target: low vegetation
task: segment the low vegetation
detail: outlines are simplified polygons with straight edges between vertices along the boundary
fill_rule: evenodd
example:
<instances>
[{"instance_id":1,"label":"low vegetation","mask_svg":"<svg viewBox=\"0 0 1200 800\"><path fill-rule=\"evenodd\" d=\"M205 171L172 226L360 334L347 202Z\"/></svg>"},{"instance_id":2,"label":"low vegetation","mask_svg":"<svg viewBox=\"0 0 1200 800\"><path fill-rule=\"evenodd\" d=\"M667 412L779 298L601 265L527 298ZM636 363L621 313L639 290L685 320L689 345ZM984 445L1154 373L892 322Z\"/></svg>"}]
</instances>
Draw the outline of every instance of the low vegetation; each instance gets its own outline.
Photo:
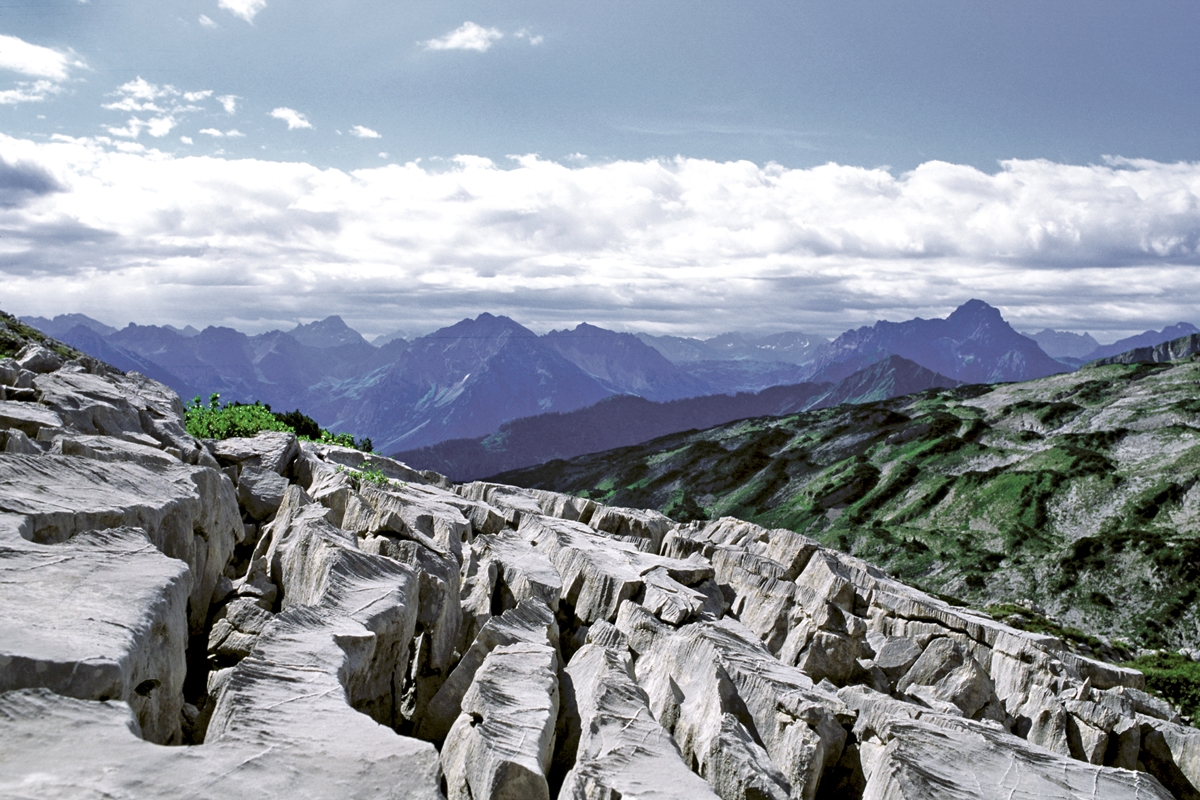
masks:
<instances>
[{"instance_id":1,"label":"low vegetation","mask_svg":"<svg viewBox=\"0 0 1200 800\"><path fill-rule=\"evenodd\" d=\"M736 422L702 431L673 434L644 444L500 474L494 481L577 494L610 504L658 509L681 520L737 516L770 527L790 528L882 567L900 579L980 608L994 607L1026 625L1065 637L1082 651L1104 649L1106 636L1157 650L1200 647L1200 419L1200 360L1169 364L1109 365L1022 383L929 390L893 400ZM1031 606L1046 610L1041 618L1020 612Z\"/></svg>"},{"instance_id":2,"label":"low vegetation","mask_svg":"<svg viewBox=\"0 0 1200 800\"><path fill-rule=\"evenodd\" d=\"M1181 714L1194 723L1200 716L1200 665L1189 657L1175 653L1158 652L1149 655L1145 655L1124 664L1145 673L1148 690L1158 695L1180 709Z\"/></svg>"},{"instance_id":3,"label":"low vegetation","mask_svg":"<svg viewBox=\"0 0 1200 800\"><path fill-rule=\"evenodd\" d=\"M0 358L13 357L31 341L46 347L65 359L74 359L82 356L81 352L47 336L40 331L22 322L17 318L4 312L0 312Z\"/></svg>"},{"instance_id":4,"label":"low vegetation","mask_svg":"<svg viewBox=\"0 0 1200 800\"><path fill-rule=\"evenodd\" d=\"M357 440L349 433L334 434L322 428L310 417L297 410L282 413L272 411L269 405L258 402L247 404L236 402L221 404L219 394L213 393L205 405L198 395L185 408L185 426L188 433L199 438L222 439L234 437L251 437L263 431L278 431L294 433L303 440L332 444L372 452L373 447L370 438Z\"/></svg>"}]
</instances>

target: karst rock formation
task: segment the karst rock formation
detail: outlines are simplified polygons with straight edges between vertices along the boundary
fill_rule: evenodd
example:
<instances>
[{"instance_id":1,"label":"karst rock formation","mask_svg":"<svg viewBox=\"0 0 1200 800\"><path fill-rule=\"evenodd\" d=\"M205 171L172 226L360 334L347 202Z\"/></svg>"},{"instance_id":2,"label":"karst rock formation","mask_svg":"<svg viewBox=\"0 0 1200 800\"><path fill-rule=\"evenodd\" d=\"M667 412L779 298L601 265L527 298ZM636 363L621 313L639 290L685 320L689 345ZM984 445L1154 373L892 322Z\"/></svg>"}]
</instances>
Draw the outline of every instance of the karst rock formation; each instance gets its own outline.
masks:
<instances>
[{"instance_id":1,"label":"karst rock formation","mask_svg":"<svg viewBox=\"0 0 1200 800\"><path fill-rule=\"evenodd\" d=\"M87 358L67 360L33 343L0 365L0 794L15 798L490 798L757 800L761 798L1193 798L1200 783L1200 731L1183 725L1173 708L1146 693L1141 673L1071 654L1058 639L1022 631L912 589L863 562L787 530L769 530L732 518L682 525L652 511L609 507L571 496L485 483L456 484L385 458L278 434L200 442L184 432L180 399L161 384Z\"/></svg>"}]
</instances>

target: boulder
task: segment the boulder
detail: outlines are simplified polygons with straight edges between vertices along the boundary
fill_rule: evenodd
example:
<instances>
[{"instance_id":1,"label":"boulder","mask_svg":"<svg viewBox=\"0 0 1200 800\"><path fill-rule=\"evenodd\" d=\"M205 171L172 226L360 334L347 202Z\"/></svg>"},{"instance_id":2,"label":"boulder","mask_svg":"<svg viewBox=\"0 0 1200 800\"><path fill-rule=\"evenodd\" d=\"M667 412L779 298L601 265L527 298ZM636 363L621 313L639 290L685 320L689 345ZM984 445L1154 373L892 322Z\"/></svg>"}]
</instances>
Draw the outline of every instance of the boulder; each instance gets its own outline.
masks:
<instances>
[{"instance_id":1,"label":"boulder","mask_svg":"<svg viewBox=\"0 0 1200 800\"><path fill-rule=\"evenodd\" d=\"M159 744L179 743L188 636L187 604L192 582L186 565L159 552L140 529L120 528L110 530L82 532L64 543L44 545L9 536L0 538L0 661L0 691L29 688L45 688L62 695L96 701L121 700L130 706L143 736Z\"/></svg>"},{"instance_id":2,"label":"boulder","mask_svg":"<svg viewBox=\"0 0 1200 800\"><path fill-rule=\"evenodd\" d=\"M99 703L65 697L40 689L0 693L0 749L5 767L0 772L0 797L109 798L148 800L259 798L287 797L293 800L319 800L351 796L365 800L437 800L444 797L439 787L440 769L436 751L428 744L398 735L351 711L356 720L335 720L316 714L305 727L310 734L323 733L326 741L316 748L303 735L289 736L278 729L271 738L218 741L194 747L161 747L138 738L138 722L123 701Z\"/></svg>"},{"instance_id":3,"label":"boulder","mask_svg":"<svg viewBox=\"0 0 1200 800\"><path fill-rule=\"evenodd\" d=\"M717 795L711 785L689 770L675 744L665 730L650 714L647 695L634 681L629 653L622 648L590 643L576 652L566 670L572 695L570 705L577 714L580 733L574 765L566 777L558 797L585 800L598 797L654 798L688 800L717 800ZM607 626L601 622L592 627Z\"/></svg>"},{"instance_id":4,"label":"boulder","mask_svg":"<svg viewBox=\"0 0 1200 800\"><path fill-rule=\"evenodd\" d=\"M22 432L28 437L36 439L40 430L44 428L56 429L62 427L63 421L55 412L37 403L8 400L0 400L0 429L15 429Z\"/></svg>"},{"instance_id":5,"label":"boulder","mask_svg":"<svg viewBox=\"0 0 1200 800\"><path fill-rule=\"evenodd\" d=\"M40 345L31 343L25 346L17 355L15 359L17 363L21 368L37 374L51 373L63 365L63 359L52 351Z\"/></svg>"},{"instance_id":6,"label":"boulder","mask_svg":"<svg viewBox=\"0 0 1200 800\"><path fill-rule=\"evenodd\" d=\"M239 473L248 466L283 475L300 451L298 440L294 434L274 431L263 431L253 437L232 438L211 442L211 449L218 462L223 466L236 466Z\"/></svg>"},{"instance_id":7,"label":"boulder","mask_svg":"<svg viewBox=\"0 0 1200 800\"><path fill-rule=\"evenodd\" d=\"M275 514L282 502L284 494L289 484L287 479L273 471L257 467L247 466L242 468L237 487L237 498L240 505L253 520L262 521Z\"/></svg>"},{"instance_id":8,"label":"boulder","mask_svg":"<svg viewBox=\"0 0 1200 800\"><path fill-rule=\"evenodd\" d=\"M181 465L153 470L128 462L101 462L83 458L49 455L32 456L0 454L0 510L25 517L31 541L44 544L59 544L84 531L121 527L135 527L144 530L154 546L169 557L181 559L191 570L191 593L189 599L189 620L194 632L205 624L210 599L236 544L244 535L232 485L215 470Z\"/></svg>"},{"instance_id":9,"label":"boulder","mask_svg":"<svg viewBox=\"0 0 1200 800\"><path fill-rule=\"evenodd\" d=\"M462 700L461 711L447 735L441 756L449 800L470 800L474 798L520 798L531 800L550 800L547 774L553 754L555 727L559 709L558 660L554 648L543 644L521 642L497 647L488 654Z\"/></svg>"}]
</instances>

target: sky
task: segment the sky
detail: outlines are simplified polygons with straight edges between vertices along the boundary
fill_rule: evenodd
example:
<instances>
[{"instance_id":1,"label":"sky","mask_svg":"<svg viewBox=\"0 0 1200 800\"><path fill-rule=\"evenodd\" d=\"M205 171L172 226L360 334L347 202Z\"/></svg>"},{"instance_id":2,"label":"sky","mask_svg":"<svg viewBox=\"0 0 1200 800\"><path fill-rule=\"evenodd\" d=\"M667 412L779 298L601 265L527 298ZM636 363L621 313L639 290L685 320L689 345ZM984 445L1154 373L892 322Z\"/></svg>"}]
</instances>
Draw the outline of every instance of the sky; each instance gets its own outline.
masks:
<instances>
[{"instance_id":1,"label":"sky","mask_svg":"<svg viewBox=\"0 0 1200 800\"><path fill-rule=\"evenodd\" d=\"M828 335L881 319L942 316L971 297L990 301L1018 328L1088 331L1101 341L1200 317L1200 4L1193 0L1009 2L838 0L728 3L711 0L425 2L421 0L0 0L0 308L22 315L82 312L108 323L223 324L254 333L338 314L368 336L398 329L419 334L485 311L508 315L539 332L587 321L610 328L690 335L793 329Z\"/></svg>"}]
</instances>

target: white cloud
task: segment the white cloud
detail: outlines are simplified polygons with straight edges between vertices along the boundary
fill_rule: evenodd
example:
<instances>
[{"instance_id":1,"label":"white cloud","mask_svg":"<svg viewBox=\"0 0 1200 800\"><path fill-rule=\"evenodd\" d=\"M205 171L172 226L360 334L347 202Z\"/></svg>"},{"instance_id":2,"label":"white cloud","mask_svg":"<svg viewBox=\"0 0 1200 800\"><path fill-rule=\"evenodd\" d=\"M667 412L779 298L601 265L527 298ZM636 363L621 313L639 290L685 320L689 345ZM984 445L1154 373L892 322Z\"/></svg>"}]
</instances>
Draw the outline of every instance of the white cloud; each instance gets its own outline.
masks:
<instances>
[{"instance_id":1,"label":"white cloud","mask_svg":"<svg viewBox=\"0 0 1200 800\"><path fill-rule=\"evenodd\" d=\"M266 0L218 0L218 7L226 10L246 21L248 23L252 23L254 18L266 5Z\"/></svg>"},{"instance_id":2,"label":"white cloud","mask_svg":"<svg viewBox=\"0 0 1200 800\"><path fill-rule=\"evenodd\" d=\"M209 136L219 138L226 136L222 131L212 128L206 128L198 131L198 133Z\"/></svg>"},{"instance_id":3,"label":"white cloud","mask_svg":"<svg viewBox=\"0 0 1200 800\"><path fill-rule=\"evenodd\" d=\"M56 94L62 93L62 86L49 80L40 80L29 82L23 81L17 82L15 88L0 91L0 105L14 105L26 102L41 102Z\"/></svg>"},{"instance_id":4,"label":"white cloud","mask_svg":"<svg viewBox=\"0 0 1200 800\"><path fill-rule=\"evenodd\" d=\"M246 134L243 133L236 129L231 129L225 132L225 136L231 138L244 138Z\"/></svg>"},{"instance_id":5,"label":"white cloud","mask_svg":"<svg viewBox=\"0 0 1200 800\"><path fill-rule=\"evenodd\" d=\"M279 107L271 111L269 116L286 122L288 130L312 128L313 126L303 114L290 108L284 107Z\"/></svg>"},{"instance_id":6,"label":"white cloud","mask_svg":"<svg viewBox=\"0 0 1200 800\"><path fill-rule=\"evenodd\" d=\"M205 14L200 14L198 20L200 25L206 28L213 29L218 27L217 23Z\"/></svg>"},{"instance_id":7,"label":"white cloud","mask_svg":"<svg viewBox=\"0 0 1200 800\"><path fill-rule=\"evenodd\" d=\"M542 44L544 41L544 36L534 34L526 28L523 28L515 32L514 37L527 40L531 46L536 46Z\"/></svg>"},{"instance_id":8,"label":"white cloud","mask_svg":"<svg viewBox=\"0 0 1200 800\"><path fill-rule=\"evenodd\" d=\"M124 126L111 126L107 128L111 135L127 138L138 138L143 130L153 137L165 136L178 125L183 115L204 110L202 106L194 105L213 97L213 90L182 91L169 84L158 85L139 77L122 85L109 95L118 98L102 107L106 109L133 113ZM141 113L153 115L147 119L136 115Z\"/></svg>"},{"instance_id":9,"label":"white cloud","mask_svg":"<svg viewBox=\"0 0 1200 800\"><path fill-rule=\"evenodd\" d=\"M503 38L504 34L496 28L485 28L471 21L466 21L463 25L439 38L431 39L421 43L427 50L470 50L480 52L486 52L497 41Z\"/></svg>"},{"instance_id":10,"label":"white cloud","mask_svg":"<svg viewBox=\"0 0 1200 800\"><path fill-rule=\"evenodd\" d=\"M234 95L224 95L216 97L217 101L221 104L227 115L235 115L237 108L237 102L241 97Z\"/></svg>"},{"instance_id":11,"label":"white cloud","mask_svg":"<svg viewBox=\"0 0 1200 800\"><path fill-rule=\"evenodd\" d=\"M14 71L33 78L42 78L57 82L63 82L69 79L71 68L86 66L72 54L50 48L32 44L14 36L0 34L0 69Z\"/></svg>"},{"instance_id":12,"label":"white cloud","mask_svg":"<svg viewBox=\"0 0 1200 800\"><path fill-rule=\"evenodd\" d=\"M429 328L484 311L506 313L538 329L586 321L666 332L713 333L757 324L832 333L880 319L940 316L972 296L994 303L1021 330L1049 325L1116 335L1185 320L1200 322L1200 164L1117 161L1080 167L1036 160L1004 162L994 175L964 165L930 162L904 174L831 164L809 169L690 159L567 166L528 155L505 165L467 156L425 167L413 162L347 172L300 163L173 156L126 141L121 150L97 140L58 139L43 144L0 136L4 159L51 177L60 190L32 196L4 212L0 279L10 296L58 313L111 307L113 316L170 323L177 307L206 322L353 312L354 319L419 319Z\"/></svg>"},{"instance_id":13,"label":"white cloud","mask_svg":"<svg viewBox=\"0 0 1200 800\"><path fill-rule=\"evenodd\" d=\"M380 133L374 130L361 125L356 125L351 128L350 134L359 138L370 139L375 139L382 138Z\"/></svg>"},{"instance_id":14,"label":"white cloud","mask_svg":"<svg viewBox=\"0 0 1200 800\"><path fill-rule=\"evenodd\" d=\"M194 144L194 140L188 136L180 136L180 140L183 144L192 145Z\"/></svg>"}]
</instances>

